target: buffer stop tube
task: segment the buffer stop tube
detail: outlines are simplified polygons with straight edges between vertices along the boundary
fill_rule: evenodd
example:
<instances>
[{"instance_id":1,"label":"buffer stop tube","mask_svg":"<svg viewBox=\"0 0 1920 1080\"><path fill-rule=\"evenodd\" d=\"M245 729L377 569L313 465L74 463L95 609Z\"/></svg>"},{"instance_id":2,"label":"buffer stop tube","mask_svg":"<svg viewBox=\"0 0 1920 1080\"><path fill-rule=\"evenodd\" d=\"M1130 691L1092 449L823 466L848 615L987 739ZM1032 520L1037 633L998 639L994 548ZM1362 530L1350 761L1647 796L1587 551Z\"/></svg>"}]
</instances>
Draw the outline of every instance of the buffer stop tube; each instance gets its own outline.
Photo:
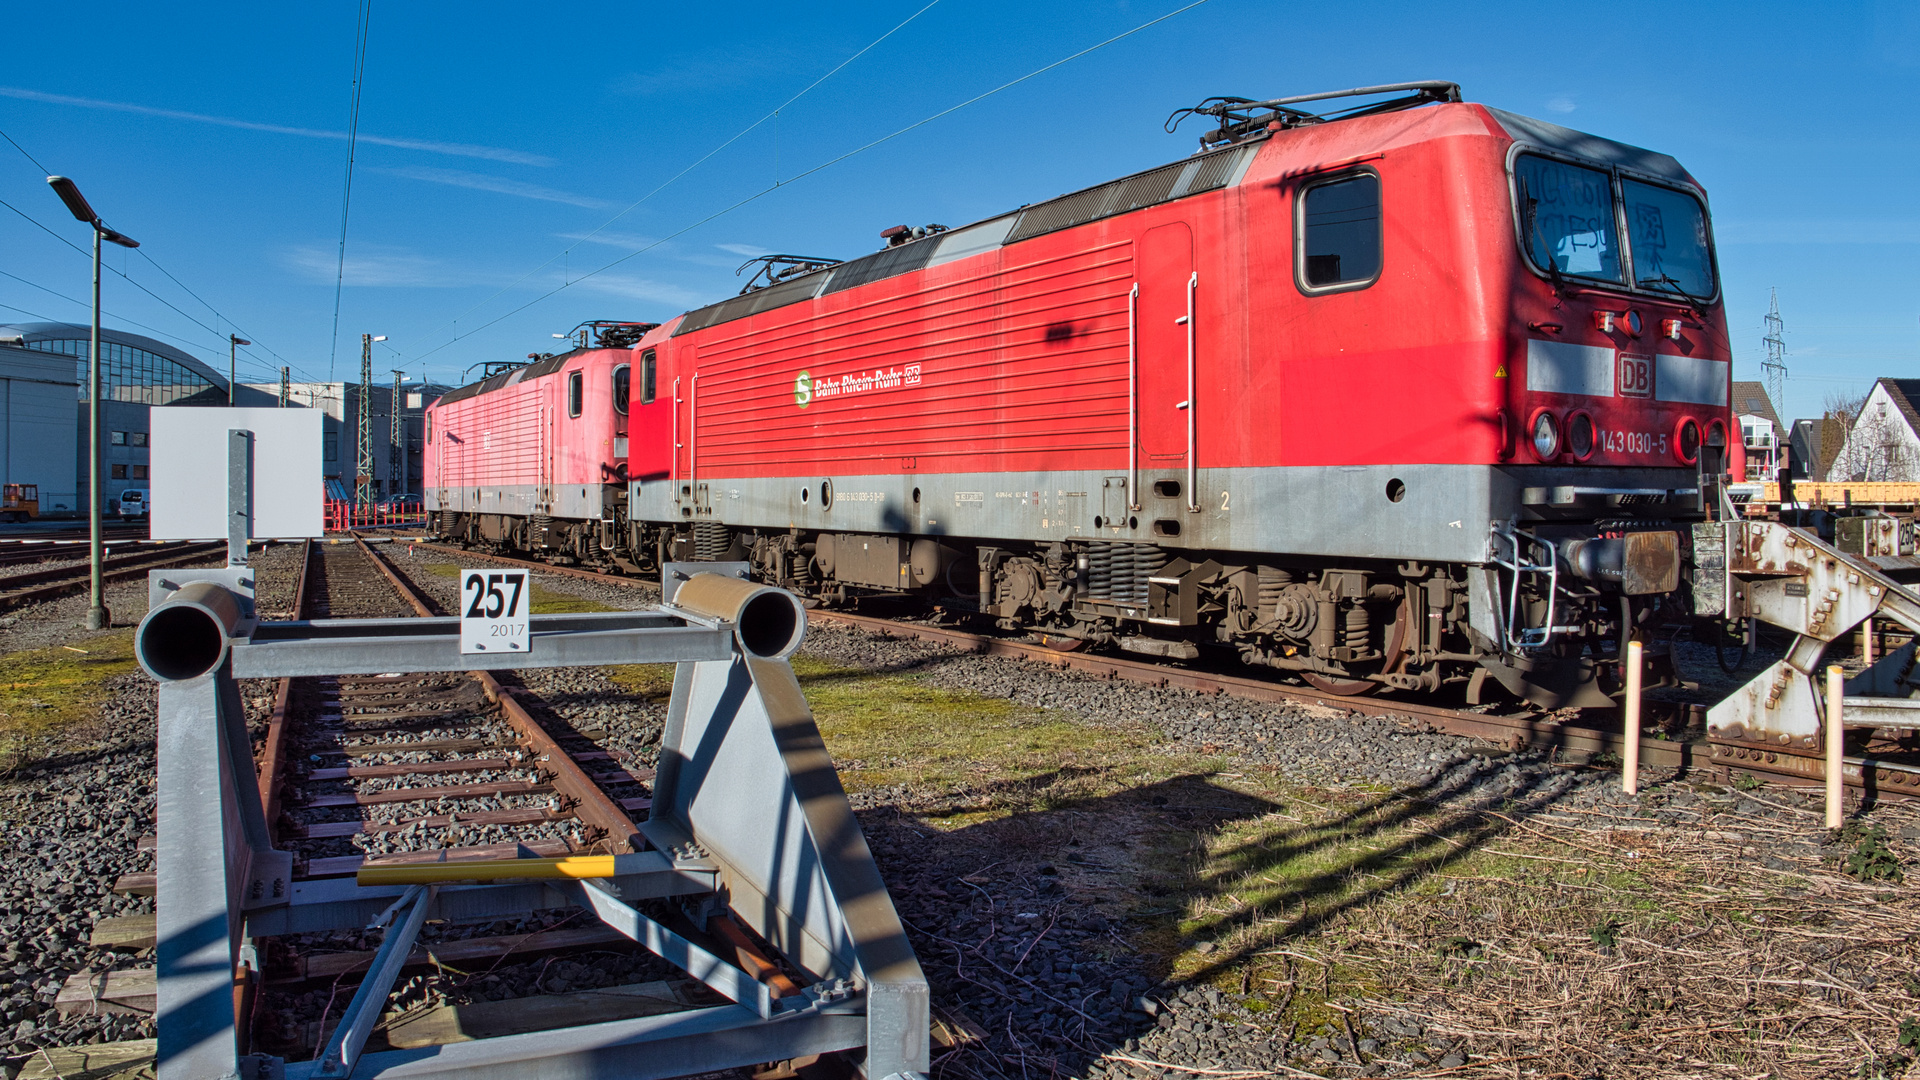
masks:
<instances>
[{"instance_id":1,"label":"buffer stop tube","mask_svg":"<svg viewBox=\"0 0 1920 1080\"><path fill-rule=\"evenodd\" d=\"M805 636L807 615L798 597L784 590L714 573L698 573L686 580L674 595L672 605L698 615L732 622L741 651L756 659L785 659L797 650Z\"/></svg>"},{"instance_id":2,"label":"buffer stop tube","mask_svg":"<svg viewBox=\"0 0 1920 1080\"><path fill-rule=\"evenodd\" d=\"M137 627L134 646L139 665L158 681L182 681L201 677L218 669L226 660L230 639L236 634L243 618L238 596L215 582L194 582L179 588L163 603L151 610Z\"/></svg>"}]
</instances>

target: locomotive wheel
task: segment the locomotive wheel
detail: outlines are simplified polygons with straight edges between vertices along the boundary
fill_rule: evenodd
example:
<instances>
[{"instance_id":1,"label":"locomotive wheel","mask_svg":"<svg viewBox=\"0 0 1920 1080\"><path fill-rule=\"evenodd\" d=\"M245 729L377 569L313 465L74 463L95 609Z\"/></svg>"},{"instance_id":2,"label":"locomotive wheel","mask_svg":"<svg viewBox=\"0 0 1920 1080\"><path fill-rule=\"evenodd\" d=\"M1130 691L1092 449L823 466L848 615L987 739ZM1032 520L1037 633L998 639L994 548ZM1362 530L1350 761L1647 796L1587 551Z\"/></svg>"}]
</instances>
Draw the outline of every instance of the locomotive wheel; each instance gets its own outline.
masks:
<instances>
[{"instance_id":1,"label":"locomotive wheel","mask_svg":"<svg viewBox=\"0 0 1920 1080\"><path fill-rule=\"evenodd\" d=\"M1353 697L1365 696L1379 689L1381 684L1367 680L1341 679L1310 672L1301 672L1302 676L1308 684L1325 693L1336 696Z\"/></svg>"},{"instance_id":2,"label":"locomotive wheel","mask_svg":"<svg viewBox=\"0 0 1920 1080\"><path fill-rule=\"evenodd\" d=\"M1067 637L1051 634L1042 633L1037 635L1039 642L1051 650L1064 653L1078 652L1085 648L1088 643L1085 639Z\"/></svg>"},{"instance_id":3,"label":"locomotive wheel","mask_svg":"<svg viewBox=\"0 0 1920 1080\"><path fill-rule=\"evenodd\" d=\"M1310 672L1300 672L1307 683L1324 693L1335 696L1356 697L1368 695L1382 688L1383 684L1366 679L1347 679ZM1402 669L1409 658L1405 647L1411 629L1412 617L1409 600L1404 599L1396 614L1392 636L1387 648L1387 658L1381 669L1384 673Z\"/></svg>"}]
</instances>

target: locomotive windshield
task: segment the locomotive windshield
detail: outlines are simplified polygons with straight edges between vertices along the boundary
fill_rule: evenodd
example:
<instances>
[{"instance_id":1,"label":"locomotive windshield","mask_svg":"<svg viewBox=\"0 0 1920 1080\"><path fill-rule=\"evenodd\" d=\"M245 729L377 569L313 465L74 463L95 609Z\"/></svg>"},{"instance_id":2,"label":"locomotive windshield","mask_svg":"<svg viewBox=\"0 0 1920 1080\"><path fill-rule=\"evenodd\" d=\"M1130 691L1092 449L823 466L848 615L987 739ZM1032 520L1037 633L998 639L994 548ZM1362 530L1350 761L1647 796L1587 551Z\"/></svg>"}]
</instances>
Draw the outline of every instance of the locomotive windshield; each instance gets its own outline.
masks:
<instances>
[{"instance_id":1,"label":"locomotive windshield","mask_svg":"<svg viewBox=\"0 0 1920 1080\"><path fill-rule=\"evenodd\" d=\"M1714 283L1704 209L1694 196L1681 190L1624 178L1617 183L1607 170L1521 153L1514 162L1515 192L1519 202L1519 221L1529 256L1543 271L1698 299L1713 295ZM1620 241L1618 207L1624 207L1628 243ZM1623 245L1631 258L1622 258Z\"/></svg>"},{"instance_id":2,"label":"locomotive windshield","mask_svg":"<svg viewBox=\"0 0 1920 1080\"><path fill-rule=\"evenodd\" d=\"M1636 281L1643 287L1683 293L1696 299L1713 294L1713 275L1707 240L1706 218L1698 201L1692 196L1676 190L1623 178L1621 183Z\"/></svg>"}]
</instances>

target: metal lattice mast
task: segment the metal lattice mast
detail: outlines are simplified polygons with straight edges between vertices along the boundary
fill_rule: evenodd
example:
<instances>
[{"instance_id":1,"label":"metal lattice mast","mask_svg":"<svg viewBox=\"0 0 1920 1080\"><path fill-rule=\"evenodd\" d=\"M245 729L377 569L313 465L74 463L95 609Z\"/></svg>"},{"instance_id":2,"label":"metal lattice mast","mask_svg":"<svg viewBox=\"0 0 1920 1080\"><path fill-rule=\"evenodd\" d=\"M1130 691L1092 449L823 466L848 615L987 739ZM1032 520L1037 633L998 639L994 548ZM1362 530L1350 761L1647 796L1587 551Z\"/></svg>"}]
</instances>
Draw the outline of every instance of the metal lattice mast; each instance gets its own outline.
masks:
<instances>
[{"instance_id":1,"label":"metal lattice mast","mask_svg":"<svg viewBox=\"0 0 1920 1080\"><path fill-rule=\"evenodd\" d=\"M372 506L375 500L374 483L374 458L371 416L372 358L373 335L363 334L363 349L358 410L358 450L356 468L356 485L355 502L357 507L364 510Z\"/></svg>"},{"instance_id":2,"label":"metal lattice mast","mask_svg":"<svg viewBox=\"0 0 1920 1080\"><path fill-rule=\"evenodd\" d=\"M290 395L290 368L284 365L280 370L280 379L278 401L278 407L283 408L288 406Z\"/></svg>"},{"instance_id":3,"label":"metal lattice mast","mask_svg":"<svg viewBox=\"0 0 1920 1080\"><path fill-rule=\"evenodd\" d=\"M403 373L398 369L392 369L393 380L390 407L389 487L391 495L406 494L410 480L405 471L404 438L404 419L402 391Z\"/></svg>"},{"instance_id":4,"label":"metal lattice mast","mask_svg":"<svg viewBox=\"0 0 1920 1080\"><path fill-rule=\"evenodd\" d=\"M1763 340L1767 350L1767 357L1762 366L1769 398L1775 410L1784 410L1784 381L1788 371L1784 360L1786 352L1783 334L1783 322L1778 308L1777 287L1772 292L1770 311L1764 319L1767 333Z\"/></svg>"}]
</instances>

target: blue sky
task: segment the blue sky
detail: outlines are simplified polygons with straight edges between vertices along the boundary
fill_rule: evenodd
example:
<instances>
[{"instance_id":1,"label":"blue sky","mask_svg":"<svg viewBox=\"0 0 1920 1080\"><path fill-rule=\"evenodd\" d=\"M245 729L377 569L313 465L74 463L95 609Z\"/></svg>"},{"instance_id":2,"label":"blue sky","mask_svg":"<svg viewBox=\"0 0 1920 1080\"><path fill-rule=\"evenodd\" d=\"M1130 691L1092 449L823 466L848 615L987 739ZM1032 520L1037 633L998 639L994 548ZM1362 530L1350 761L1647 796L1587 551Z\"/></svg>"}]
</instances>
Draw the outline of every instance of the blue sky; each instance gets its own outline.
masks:
<instances>
[{"instance_id":1,"label":"blue sky","mask_svg":"<svg viewBox=\"0 0 1920 1080\"><path fill-rule=\"evenodd\" d=\"M767 251L848 257L874 250L888 225L964 222L1187 154L1198 131L1162 132L1167 113L1211 95L1274 96L1417 78L1452 78L1475 100L1675 154L1711 195L1739 378L1758 378L1768 289L1778 287L1789 347L1788 416L1815 414L1826 395L1864 390L1876 375L1920 375L1920 129L1907 102L1920 69L1920 3L1579 5L1378 3L1314 5L1213 0L808 176L795 175L1182 6L1185 0L702 5L373 3L334 376L357 378L359 333L386 333L377 365L455 383L470 365L555 347L551 336L587 318L659 319L736 292L743 259ZM316 379L328 375L357 5L26 5L9 13L9 61L0 77L0 127L48 170L74 177L110 225L140 240L153 260L109 247L111 263L166 303L109 273L109 324L166 338L215 363L232 328L258 342L242 356L243 378L274 379L282 362ZM88 237L47 188L41 167L0 143L0 199L33 219L0 208L0 319L86 320L87 260L45 230L84 248ZM800 98L672 183L667 181L805 89ZM808 87L892 29L891 36L808 91Z\"/></svg>"}]
</instances>

